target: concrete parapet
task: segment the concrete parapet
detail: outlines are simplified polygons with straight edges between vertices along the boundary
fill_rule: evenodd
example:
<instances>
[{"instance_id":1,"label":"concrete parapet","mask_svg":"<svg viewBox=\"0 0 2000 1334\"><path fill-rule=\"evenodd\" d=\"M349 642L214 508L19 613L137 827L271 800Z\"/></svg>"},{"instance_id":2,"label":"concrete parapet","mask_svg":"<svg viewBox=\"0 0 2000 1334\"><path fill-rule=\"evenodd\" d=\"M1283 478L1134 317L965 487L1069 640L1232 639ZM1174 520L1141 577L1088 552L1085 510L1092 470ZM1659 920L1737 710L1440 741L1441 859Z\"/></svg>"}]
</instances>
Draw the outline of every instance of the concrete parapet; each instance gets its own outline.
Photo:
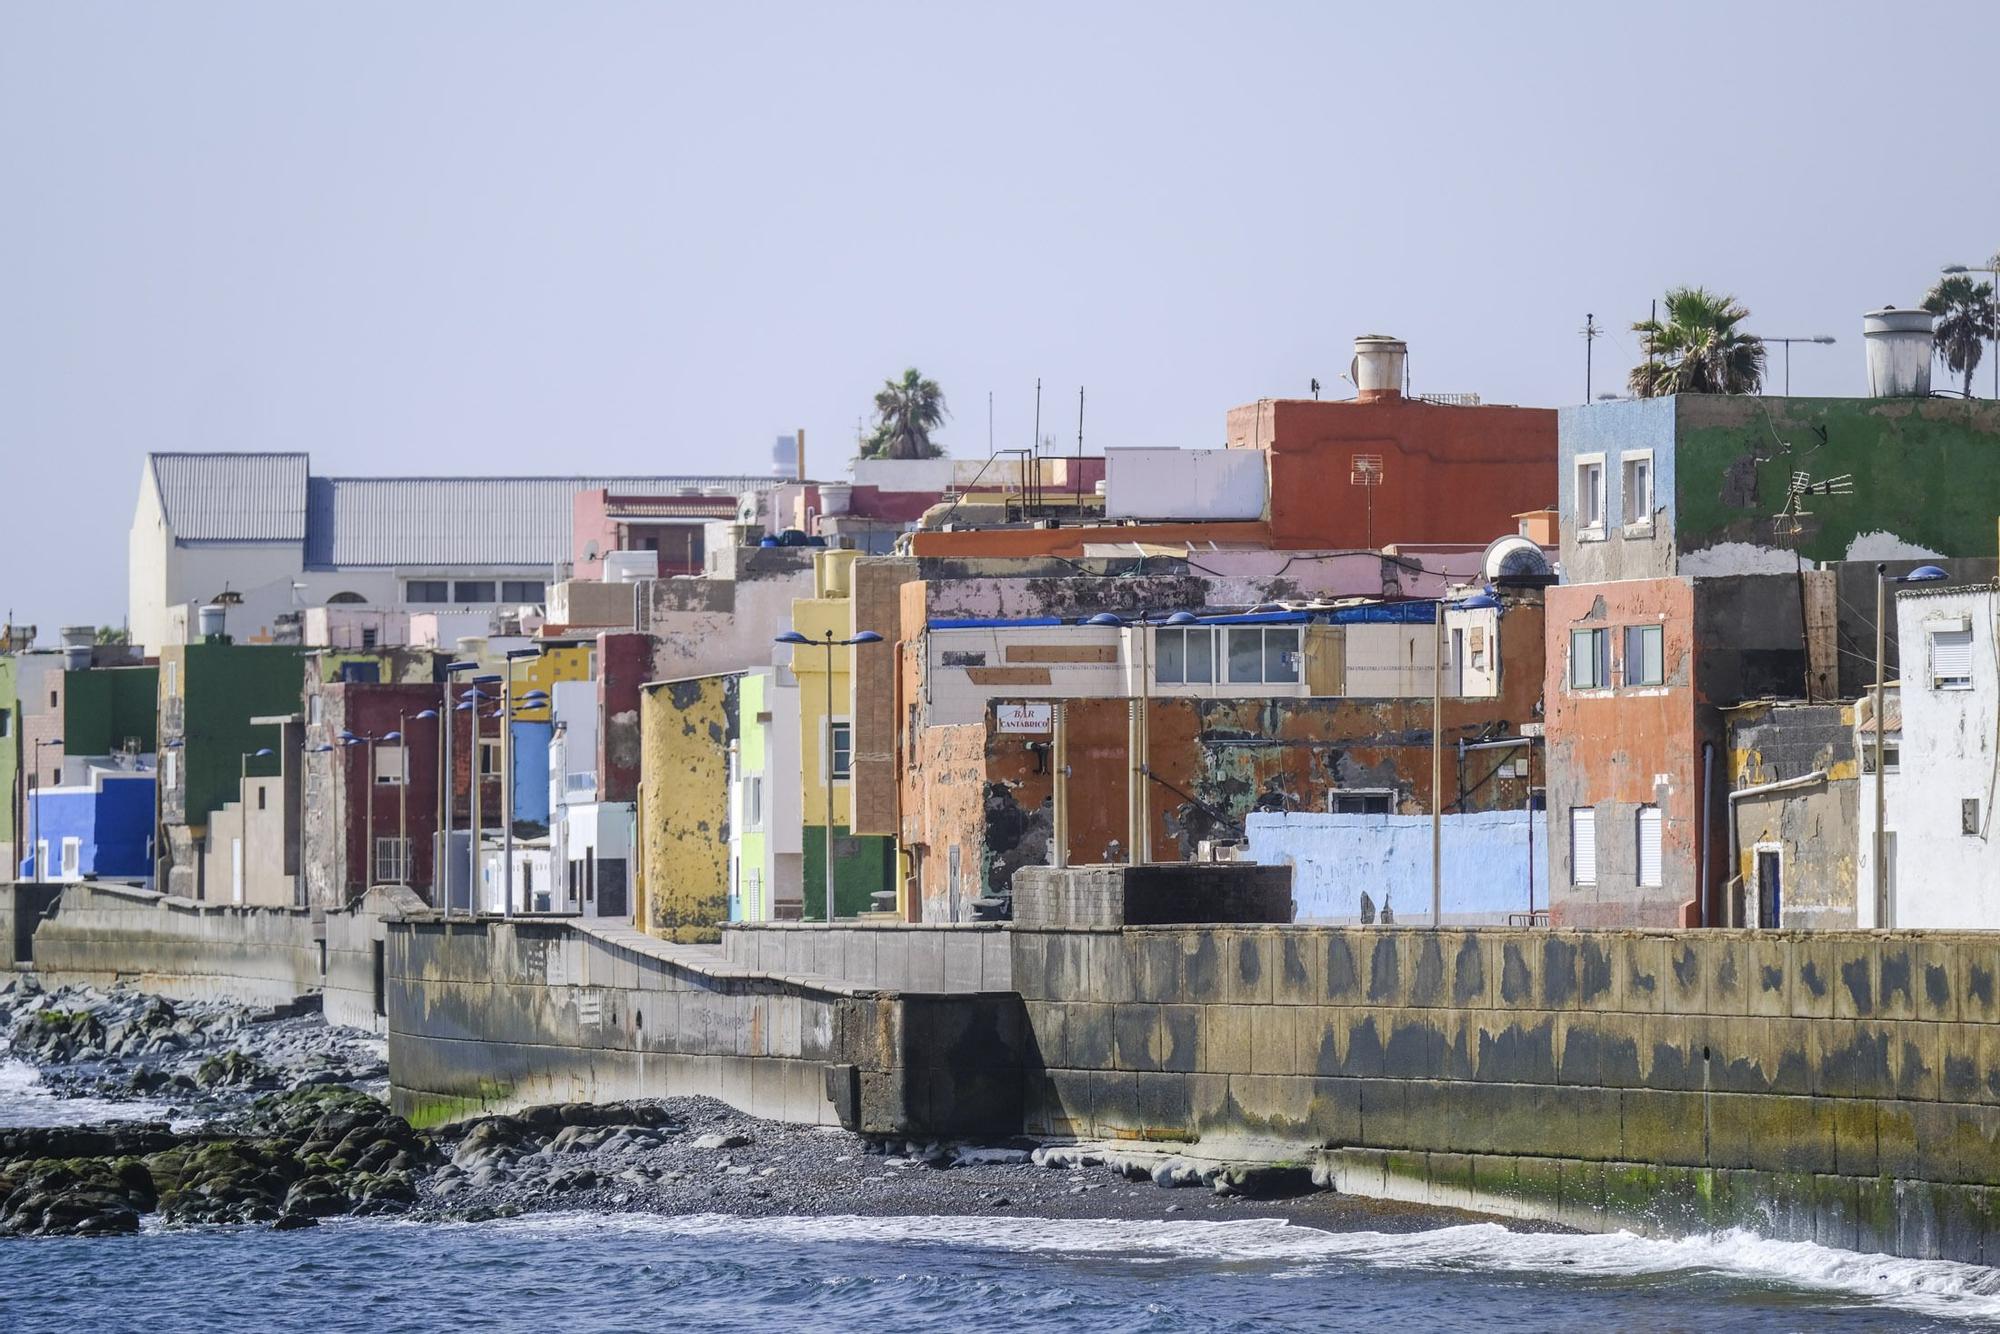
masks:
<instances>
[{"instance_id":1,"label":"concrete parapet","mask_svg":"<svg viewBox=\"0 0 2000 1334\"><path fill-rule=\"evenodd\" d=\"M1397 1179L1429 1201L1459 1202L1458 1158L1480 1161L1488 1179L1514 1161L1559 1163L1565 1179L1597 1182L1596 1224L1671 1230L1678 1182L1729 1192L1729 1210L1699 1212L1701 1221L1756 1217L1769 1236L1862 1235L1848 1204L1862 1188L1920 1194L1945 1212L1974 1218L2000 1182L2000 1025L1994 1024L1995 951L1991 936L1720 931L1678 933L1262 927L1065 930L1016 924L1014 974L1030 1030L1025 1127L1030 1133L1169 1142L1260 1141L1421 1161ZM1984 1262L1951 1226L1925 1231L1891 1230L1885 1248ZM1786 1204L1809 1180L1826 1204ZM1566 1204L1531 1216L1579 1221Z\"/></svg>"},{"instance_id":2,"label":"concrete parapet","mask_svg":"<svg viewBox=\"0 0 2000 1334\"><path fill-rule=\"evenodd\" d=\"M373 888L350 908L327 912L324 922L326 971L323 1007L328 1022L383 1034L387 1032L386 992L386 946L388 921L438 916L414 891L393 885Z\"/></svg>"},{"instance_id":3,"label":"concrete parapet","mask_svg":"<svg viewBox=\"0 0 2000 1334\"><path fill-rule=\"evenodd\" d=\"M33 964L32 941L41 924L51 916L60 899L62 885L53 883L13 882L0 887L0 972L31 968Z\"/></svg>"},{"instance_id":4,"label":"concrete parapet","mask_svg":"<svg viewBox=\"0 0 2000 1334\"><path fill-rule=\"evenodd\" d=\"M886 1135L1012 1134L1020 1125L1021 1049L1026 1037L1017 1001L1010 992L916 993L850 983L821 969L818 955L769 969L731 961L719 947L670 944L623 927L564 921L389 919L386 924L386 998L394 1106L418 1125L543 1103L705 1094L757 1115ZM817 947L839 948L822 933L801 933Z\"/></svg>"},{"instance_id":5,"label":"concrete parapet","mask_svg":"<svg viewBox=\"0 0 2000 1334\"><path fill-rule=\"evenodd\" d=\"M1212 923L1291 923L1293 916L1290 866L1224 862L1021 868L1013 879L1013 921L1024 926L1102 927Z\"/></svg>"},{"instance_id":6,"label":"concrete parapet","mask_svg":"<svg viewBox=\"0 0 2000 1334\"><path fill-rule=\"evenodd\" d=\"M152 890L83 881L64 885L55 912L33 935L34 970L45 985L82 984L108 986L122 983L177 999L225 999L252 1005L285 1005L320 991L323 973L320 935L308 909L223 905L166 896Z\"/></svg>"},{"instance_id":7,"label":"concrete parapet","mask_svg":"<svg viewBox=\"0 0 2000 1334\"><path fill-rule=\"evenodd\" d=\"M875 924L733 923L723 929L724 958L732 965L768 972L823 975L858 985L892 990L946 994L1011 991L1011 953L1005 923L930 924L890 923Z\"/></svg>"}]
</instances>

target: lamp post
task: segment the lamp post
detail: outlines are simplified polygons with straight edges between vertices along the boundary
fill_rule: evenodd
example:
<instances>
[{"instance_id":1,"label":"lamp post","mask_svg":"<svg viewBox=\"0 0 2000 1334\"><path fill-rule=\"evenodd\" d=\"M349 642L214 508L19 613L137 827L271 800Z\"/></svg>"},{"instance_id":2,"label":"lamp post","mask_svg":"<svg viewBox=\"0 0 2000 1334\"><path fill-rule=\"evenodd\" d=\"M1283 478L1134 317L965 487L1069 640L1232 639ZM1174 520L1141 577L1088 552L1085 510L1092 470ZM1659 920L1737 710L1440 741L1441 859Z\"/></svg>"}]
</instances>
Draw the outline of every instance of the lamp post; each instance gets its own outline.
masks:
<instances>
[{"instance_id":1,"label":"lamp post","mask_svg":"<svg viewBox=\"0 0 2000 1334\"><path fill-rule=\"evenodd\" d=\"M1946 266L1940 271L1947 275L1978 273L1986 275L1994 281L1989 290L1989 320L1994 330L1994 394L1996 399L2000 399L2000 255L1996 255L1987 265L1979 266L1955 265Z\"/></svg>"},{"instance_id":2,"label":"lamp post","mask_svg":"<svg viewBox=\"0 0 2000 1334\"><path fill-rule=\"evenodd\" d=\"M407 889L409 882L410 845L407 836L407 792L411 775L410 746L403 742L403 764L398 787L399 809L398 831L399 847L399 885ZM399 715L399 732L407 734L407 722L417 720L435 720L440 716L437 709L426 708L413 715Z\"/></svg>"},{"instance_id":3,"label":"lamp post","mask_svg":"<svg viewBox=\"0 0 2000 1334\"><path fill-rule=\"evenodd\" d=\"M1884 778L1886 746L1885 679L1887 592L1890 583L1914 583L1939 581L1948 578L1947 572L1937 565L1924 565L1891 580L1885 562L1876 565L1877 582L1875 653L1875 681L1873 697L1875 731L1874 752L1874 827L1872 844L1874 924L1877 929L1887 929L1890 906L1885 893L1887 882L1885 819L1886 802Z\"/></svg>"},{"instance_id":4,"label":"lamp post","mask_svg":"<svg viewBox=\"0 0 2000 1334\"><path fill-rule=\"evenodd\" d=\"M253 864L251 855L250 824L251 805L247 785L247 767L249 758L263 758L272 756L275 752L270 747L261 747L254 751L241 754L239 766L239 793L242 800L240 819L242 833L241 850L240 884L235 886L239 902L248 900L253 873Z\"/></svg>"},{"instance_id":5,"label":"lamp post","mask_svg":"<svg viewBox=\"0 0 2000 1334\"><path fill-rule=\"evenodd\" d=\"M437 849L434 859L434 881L442 881L433 892L444 918L449 918L451 909L449 841L455 792L455 760L452 715L459 710L452 697L453 676L478 668L474 661L453 661L444 666L441 738L442 750ZM436 868L444 868L441 878Z\"/></svg>"},{"instance_id":6,"label":"lamp post","mask_svg":"<svg viewBox=\"0 0 2000 1334\"><path fill-rule=\"evenodd\" d=\"M1789 398L1789 378L1790 346L1796 343L1819 345L1833 345L1837 340L1832 336L1822 335L1818 336L1793 336L1789 337L1761 336L1761 341L1766 344L1782 344L1785 350L1784 357L1784 393Z\"/></svg>"},{"instance_id":7,"label":"lamp post","mask_svg":"<svg viewBox=\"0 0 2000 1334\"><path fill-rule=\"evenodd\" d=\"M795 629L777 637L775 642L796 646L815 645L825 649L826 679L826 709L822 739L825 775L825 811L826 819L823 855L826 925L831 927L835 918L835 883L833 849L834 805L833 728L833 652L835 648L882 642L882 636L870 630L863 630L848 638L836 638L833 630L828 628L821 639L810 638Z\"/></svg>"},{"instance_id":8,"label":"lamp post","mask_svg":"<svg viewBox=\"0 0 2000 1334\"><path fill-rule=\"evenodd\" d=\"M1431 768L1432 900L1431 926L1434 930L1442 927L1442 856L1441 849L1443 700L1442 683L1442 667L1445 637L1445 611L1450 610L1487 610L1500 608L1501 603L1492 594L1482 591L1455 603L1448 603L1441 599L1436 603L1434 621Z\"/></svg>"},{"instance_id":9,"label":"lamp post","mask_svg":"<svg viewBox=\"0 0 2000 1334\"><path fill-rule=\"evenodd\" d=\"M45 883L45 857L40 834L40 809L42 802L42 795L37 790L34 803L33 840L33 854L35 865L35 884ZM35 788L40 789L40 751L44 746L59 747L64 743L61 737L36 740L34 744L34 769L37 780Z\"/></svg>"},{"instance_id":10,"label":"lamp post","mask_svg":"<svg viewBox=\"0 0 2000 1334\"><path fill-rule=\"evenodd\" d=\"M476 916L479 900L479 869L484 817L482 795L484 782L479 768L483 758L481 701L498 698L480 687L498 684L501 679L498 674L482 674L473 678L468 697L457 706L457 711L468 712L471 735L469 746L469 786L470 790L468 872L468 912Z\"/></svg>"}]
</instances>

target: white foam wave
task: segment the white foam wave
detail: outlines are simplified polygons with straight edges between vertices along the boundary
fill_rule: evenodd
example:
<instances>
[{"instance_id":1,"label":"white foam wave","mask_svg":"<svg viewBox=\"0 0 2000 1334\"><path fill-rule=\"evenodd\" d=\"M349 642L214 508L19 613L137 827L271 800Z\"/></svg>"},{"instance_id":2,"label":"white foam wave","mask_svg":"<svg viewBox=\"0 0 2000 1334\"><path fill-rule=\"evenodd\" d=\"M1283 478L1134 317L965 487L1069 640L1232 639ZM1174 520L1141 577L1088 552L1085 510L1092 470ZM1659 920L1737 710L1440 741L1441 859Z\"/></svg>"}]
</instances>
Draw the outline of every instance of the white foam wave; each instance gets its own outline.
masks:
<instances>
[{"instance_id":1,"label":"white foam wave","mask_svg":"<svg viewBox=\"0 0 2000 1334\"><path fill-rule=\"evenodd\" d=\"M1268 1264L1295 1273L1341 1266L1492 1272L1564 1280L1702 1276L1844 1296L1962 1321L2000 1322L2000 1270L1959 1262L1907 1259L1845 1251L1812 1243L1773 1241L1739 1229L1675 1240L1648 1239L1628 1232L1580 1235L1511 1231L1497 1224L1467 1224L1406 1233L1329 1232L1276 1219L1225 1221L1059 1220L1007 1217L767 1217L566 1214L529 1216L496 1225L511 1229L639 1231L691 1237L753 1237L795 1244L869 1242L908 1245L939 1245L1035 1253L1121 1256L1144 1264L1169 1259Z\"/></svg>"},{"instance_id":2,"label":"white foam wave","mask_svg":"<svg viewBox=\"0 0 2000 1334\"><path fill-rule=\"evenodd\" d=\"M93 1098L60 1098L44 1084L38 1071L30 1064L0 1055L0 1126L58 1126L93 1124L116 1120L151 1120L165 1117L166 1105L148 1101L115 1101Z\"/></svg>"}]
</instances>

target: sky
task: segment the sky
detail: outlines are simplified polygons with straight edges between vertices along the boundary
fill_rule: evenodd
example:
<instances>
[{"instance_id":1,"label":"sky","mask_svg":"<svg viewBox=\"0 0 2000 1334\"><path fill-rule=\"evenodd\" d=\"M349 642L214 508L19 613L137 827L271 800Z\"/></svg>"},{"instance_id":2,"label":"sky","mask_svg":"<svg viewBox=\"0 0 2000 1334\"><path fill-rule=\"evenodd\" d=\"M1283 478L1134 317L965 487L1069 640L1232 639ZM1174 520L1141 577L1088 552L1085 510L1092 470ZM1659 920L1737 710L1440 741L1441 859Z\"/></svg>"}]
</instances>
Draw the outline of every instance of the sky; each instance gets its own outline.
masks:
<instances>
[{"instance_id":1,"label":"sky","mask_svg":"<svg viewBox=\"0 0 2000 1334\"><path fill-rule=\"evenodd\" d=\"M1861 313L1920 300L1940 266L2000 250L2000 77L1986 4L1066 4L946 5L447 2L0 3L0 478L0 609L43 628L123 618L127 534L147 450L309 450L321 475L767 470L773 437L803 427L815 473L845 462L876 386L912 364L943 385L953 416L941 438L960 456L987 454L989 392L999 447L1030 444L1040 377L1045 434L1074 447L1077 388L1086 388L1085 445L1218 446L1230 405L1341 384L1355 334L1386 332L1410 341L1413 388L1543 406L1583 401L1586 313L1610 332L1596 344L1595 392L1618 388L1638 346L1628 327L1668 285L1694 282L1736 294L1765 335L1835 335L1837 345L1793 349L1794 394L1864 393Z\"/></svg>"}]
</instances>

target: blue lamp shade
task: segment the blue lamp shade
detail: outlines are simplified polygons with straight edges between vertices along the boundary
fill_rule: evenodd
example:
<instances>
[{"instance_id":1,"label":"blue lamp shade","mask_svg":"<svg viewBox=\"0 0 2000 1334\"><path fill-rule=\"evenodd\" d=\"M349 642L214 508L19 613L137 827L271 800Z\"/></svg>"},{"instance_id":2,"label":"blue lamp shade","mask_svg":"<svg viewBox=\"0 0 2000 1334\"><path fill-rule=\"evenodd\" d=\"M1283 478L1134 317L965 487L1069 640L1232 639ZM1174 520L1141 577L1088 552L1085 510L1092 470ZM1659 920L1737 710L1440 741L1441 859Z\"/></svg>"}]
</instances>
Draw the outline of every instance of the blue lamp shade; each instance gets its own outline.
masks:
<instances>
[{"instance_id":1,"label":"blue lamp shade","mask_svg":"<svg viewBox=\"0 0 2000 1334\"><path fill-rule=\"evenodd\" d=\"M412 720L433 720L439 717L439 712L435 709L425 709L414 715Z\"/></svg>"},{"instance_id":2,"label":"blue lamp shade","mask_svg":"<svg viewBox=\"0 0 2000 1334\"><path fill-rule=\"evenodd\" d=\"M1182 610L1171 613L1166 619L1164 623L1170 626L1184 626L1198 624L1200 619L1189 611Z\"/></svg>"},{"instance_id":3,"label":"blue lamp shade","mask_svg":"<svg viewBox=\"0 0 2000 1334\"><path fill-rule=\"evenodd\" d=\"M185 741L179 738L175 738L164 743L162 748L169 749L178 749L185 747Z\"/></svg>"},{"instance_id":4,"label":"blue lamp shade","mask_svg":"<svg viewBox=\"0 0 2000 1334\"><path fill-rule=\"evenodd\" d=\"M1454 608L1460 610L1488 610L1500 608L1501 604L1497 598L1490 594L1482 591L1453 604Z\"/></svg>"},{"instance_id":5,"label":"blue lamp shade","mask_svg":"<svg viewBox=\"0 0 2000 1334\"><path fill-rule=\"evenodd\" d=\"M350 730L344 729L337 734L339 739L345 743L351 743L362 740Z\"/></svg>"},{"instance_id":6,"label":"blue lamp shade","mask_svg":"<svg viewBox=\"0 0 2000 1334\"><path fill-rule=\"evenodd\" d=\"M64 743L61 737L45 739L37 742L37 746L59 746Z\"/></svg>"},{"instance_id":7,"label":"blue lamp shade","mask_svg":"<svg viewBox=\"0 0 2000 1334\"><path fill-rule=\"evenodd\" d=\"M481 685L496 685L502 682L503 678L500 674L484 674L473 678L474 687Z\"/></svg>"},{"instance_id":8,"label":"blue lamp shade","mask_svg":"<svg viewBox=\"0 0 2000 1334\"><path fill-rule=\"evenodd\" d=\"M270 747L262 747L251 753L251 757L267 757L271 756L275 753Z\"/></svg>"},{"instance_id":9,"label":"blue lamp shade","mask_svg":"<svg viewBox=\"0 0 2000 1334\"><path fill-rule=\"evenodd\" d=\"M1123 619L1114 614L1107 612L1100 612L1090 617L1084 623L1088 625L1103 627L1122 627L1125 623Z\"/></svg>"},{"instance_id":10,"label":"blue lamp shade","mask_svg":"<svg viewBox=\"0 0 2000 1334\"><path fill-rule=\"evenodd\" d=\"M469 712L476 709L478 702L477 696L467 698L454 706L454 710L460 712Z\"/></svg>"},{"instance_id":11,"label":"blue lamp shade","mask_svg":"<svg viewBox=\"0 0 2000 1334\"><path fill-rule=\"evenodd\" d=\"M479 665L476 661L467 661L448 662L444 668L445 672L455 674L470 670L476 670Z\"/></svg>"},{"instance_id":12,"label":"blue lamp shade","mask_svg":"<svg viewBox=\"0 0 2000 1334\"><path fill-rule=\"evenodd\" d=\"M330 744L323 744L307 748L306 753L311 753L316 754L332 752L336 748Z\"/></svg>"},{"instance_id":13,"label":"blue lamp shade","mask_svg":"<svg viewBox=\"0 0 2000 1334\"><path fill-rule=\"evenodd\" d=\"M878 643L883 641L883 636L871 630L862 630L853 636L849 642L853 644L863 644Z\"/></svg>"},{"instance_id":14,"label":"blue lamp shade","mask_svg":"<svg viewBox=\"0 0 2000 1334\"><path fill-rule=\"evenodd\" d=\"M1937 565L1924 565L1911 571L1903 577L1903 582L1927 582L1944 580L1949 577L1948 572Z\"/></svg>"},{"instance_id":15,"label":"blue lamp shade","mask_svg":"<svg viewBox=\"0 0 2000 1334\"><path fill-rule=\"evenodd\" d=\"M800 645L814 642L794 629L776 637L775 642L780 643Z\"/></svg>"},{"instance_id":16,"label":"blue lamp shade","mask_svg":"<svg viewBox=\"0 0 2000 1334\"><path fill-rule=\"evenodd\" d=\"M402 739L402 733L397 730L393 730L384 734L378 741L385 742L400 742Z\"/></svg>"}]
</instances>

